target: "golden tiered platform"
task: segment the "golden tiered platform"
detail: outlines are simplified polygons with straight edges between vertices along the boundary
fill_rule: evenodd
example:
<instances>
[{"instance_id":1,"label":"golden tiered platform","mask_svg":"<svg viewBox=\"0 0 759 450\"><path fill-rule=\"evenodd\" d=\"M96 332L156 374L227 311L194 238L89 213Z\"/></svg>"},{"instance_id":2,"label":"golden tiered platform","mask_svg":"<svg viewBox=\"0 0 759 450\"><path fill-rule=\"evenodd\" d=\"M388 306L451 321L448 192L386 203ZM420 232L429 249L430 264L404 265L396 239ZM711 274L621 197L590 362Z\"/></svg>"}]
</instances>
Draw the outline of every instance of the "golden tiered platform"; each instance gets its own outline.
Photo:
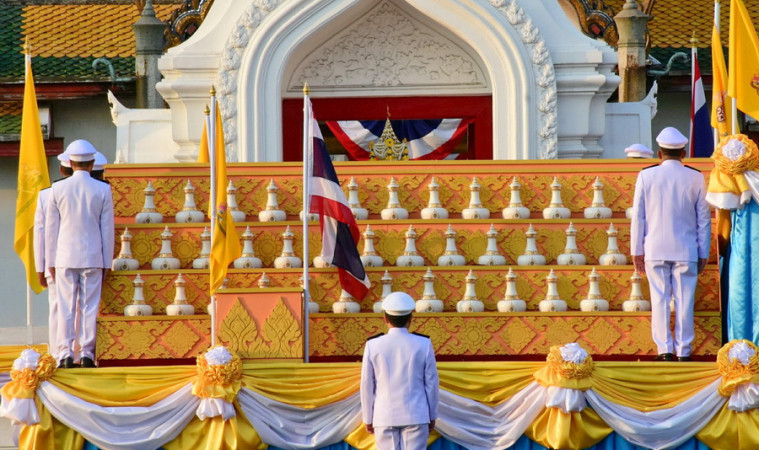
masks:
<instances>
[{"instance_id":1,"label":"golden tiered platform","mask_svg":"<svg viewBox=\"0 0 759 450\"><path fill-rule=\"evenodd\" d=\"M622 302L629 297L632 266L598 266L598 256L605 253L609 223L617 227L620 252L629 254L629 222L623 213L631 204L637 172L652 161L629 160L557 161L467 161L335 163L342 185L355 177L362 206L370 212L369 220L358 221L361 232L370 224L375 234L375 250L385 261L384 267L366 269L373 286L356 314L334 314L330 309L341 293L335 269L310 269L312 300L320 305L320 313L309 315L309 346L304 347L301 307L290 300L300 285L301 269L275 269L272 262L282 251L281 234L288 224L295 235L295 254L302 256L302 223L297 219L302 206L302 166L294 163L230 164L227 174L237 188L237 201L248 221L236 224L240 233L249 225L254 235L253 246L264 267L250 270L230 269L226 306L219 307L218 340L244 358L298 360L306 347L312 361L347 361L359 359L365 338L385 330L381 315L370 313L382 290L380 279L387 270L393 279L393 288L420 298L424 289L422 277L429 266L435 276L435 292L445 305L444 313L417 313L411 328L430 336L440 360L495 359L543 359L551 346L578 341L597 359L635 359L656 353L650 335L650 312L622 312ZM209 188L207 164L111 166L107 172L114 194L117 252L124 227L130 229L132 254L140 263L140 271L111 272L105 281L98 325L97 356L101 365L144 364L158 360L191 361L210 346L211 321L205 310L208 302L208 271L188 269L201 250L200 234L207 223L177 224L172 217L184 206L184 184L192 180L198 209L207 211ZM695 358L714 357L721 346L720 292L715 244L707 269L700 277L696 297L696 335L693 351ZM150 262L160 252L160 234L166 225L174 234L171 247L183 266L179 271L151 271ZM498 313L495 305L504 295L506 273L511 266L516 271L518 294L528 305L525 313ZM589 291L587 276L594 266L600 275L600 291L610 304L610 312L580 312L579 303ZM562 313L540 313L536 306L546 295L546 277L552 268L559 277L558 292L570 309ZM556 266L556 257L565 249L565 230L571 220L577 230L577 245L589 264L584 266ZM154 308L153 317L123 317L123 310L133 297L132 281L138 273L143 277L146 302ZM187 301L195 307L196 316L165 316L166 307L174 298L174 281L180 271L186 281ZM501 210L508 206L512 176L520 181L522 203L533 212L529 220L502 220ZM549 205L553 176L560 177L563 204L573 212L570 220L544 220L541 211ZM456 313L456 302L464 297L465 278L470 269L475 273L477 297L485 303L485 313ZM399 185L400 204L410 212L409 220L385 221L379 217L388 200L387 184L392 176ZM458 234L457 247L467 261L466 267L434 266L445 249L445 231L450 223ZM517 257L525 251L525 232L531 223L537 232L537 246L548 262L546 266L516 266ZM421 220L419 211L428 204L428 185L433 175L439 185L440 200L451 216L444 220ZM416 246L426 265L421 267L395 267L396 258L405 250L404 234L411 224L418 234ZM614 211L613 219L583 219L583 209L591 205L595 176L602 180L605 203ZM134 217L142 208L148 180L156 187L155 207L165 217L162 224L134 224ZM489 220L463 220L460 213L469 203L469 186L476 175L482 204L492 212ZM258 222L258 212L265 208L270 179L277 183L279 207L287 212L286 222ZM490 224L496 226L499 251L507 260L506 266L477 266L476 259L485 252ZM321 252L319 226L315 222L308 228L311 259ZM712 165L707 159L687 162L707 175ZM269 290L256 289L264 271L271 281ZM248 290L261 300L242 300ZM645 281L641 284L646 298L649 292Z\"/></svg>"}]
</instances>

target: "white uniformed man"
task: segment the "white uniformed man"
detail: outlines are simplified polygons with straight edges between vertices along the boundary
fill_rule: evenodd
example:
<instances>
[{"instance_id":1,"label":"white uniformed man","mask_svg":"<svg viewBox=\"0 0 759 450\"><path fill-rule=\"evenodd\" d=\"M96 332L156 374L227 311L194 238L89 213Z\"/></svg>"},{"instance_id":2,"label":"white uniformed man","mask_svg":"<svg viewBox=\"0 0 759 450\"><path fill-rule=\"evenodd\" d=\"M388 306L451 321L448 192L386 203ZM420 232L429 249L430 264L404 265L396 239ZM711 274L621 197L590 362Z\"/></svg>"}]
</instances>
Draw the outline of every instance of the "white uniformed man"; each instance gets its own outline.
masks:
<instances>
[{"instance_id":1,"label":"white uniformed man","mask_svg":"<svg viewBox=\"0 0 759 450\"><path fill-rule=\"evenodd\" d=\"M374 433L378 450L393 449L405 449L414 450L426 448L429 433L434 427L437 417L439 384L433 347L429 338L408 332L408 328L415 305L414 301L407 293L393 292L384 298L382 305L389 334L375 336L366 342L363 357L360 393L363 419L368 433Z\"/></svg>"},{"instance_id":2,"label":"white uniformed man","mask_svg":"<svg viewBox=\"0 0 759 450\"><path fill-rule=\"evenodd\" d=\"M100 151L96 151L93 168L92 167L91 174L92 178L105 183L109 183L104 178L104 166L108 163L106 157Z\"/></svg>"},{"instance_id":3,"label":"white uniformed man","mask_svg":"<svg viewBox=\"0 0 759 450\"><path fill-rule=\"evenodd\" d=\"M641 273L645 273L649 282L652 305L651 322L653 340L657 347L658 355L654 360L671 361L677 356L678 361L690 361L691 343L694 337L694 297L698 275L705 267L709 253L711 229L710 210L705 200L706 189L703 176L699 171L683 165L687 138L674 128L668 126L657 137L661 164L641 170L636 182L631 223L631 251L635 268ZM675 303L675 326L674 337L670 329L670 299Z\"/></svg>"},{"instance_id":4,"label":"white uniformed man","mask_svg":"<svg viewBox=\"0 0 759 450\"><path fill-rule=\"evenodd\" d=\"M54 281L45 267L45 216L48 197L50 193L50 187L39 191L35 214L34 225L33 244L36 270L41 286L48 288L49 314L48 319L49 327L48 350L55 358L57 355L57 325L58 321L57 316L58 312L57 289ZM64 152L58 155L57 158L60 162L59 171L63 179L68 178L72 173L68 154Z\"/></svg>"},{"instance_id":5,"label":"white uniformed man","mask_svg":"<svg viewBox=\"0 0 759 450\"><path fill-rule=\"evenodd\" d=\"M114 229L113 202L110 186L91 178L90 171L94 162L95 149L88 141L78 140L71 143L67 149L73 171L73 176L52 185L46 210L46 225L49 229L46 234L45 263L57 285L59 308L58 337L57 342L61 368L73 368L75 337L81 348L81 367L95 367L94 354L96 323L103 277L112 264L114 245ZM77 330L75 323L76 307L80 308L82 320Z\"/></svg>"},{"instance_id":6,"label":"white uniformed man","mask_svg":"<svg viewBox=\"0 0 759 450\"><path fill-rule=\"evenodd\" d=\"M653 158L653 151L645 145L640 143L635 143L624 149L627 159L636 159ZM633 207L626 208L626 218L628 219L632 218Z\"/></svg>"}]
</instances>

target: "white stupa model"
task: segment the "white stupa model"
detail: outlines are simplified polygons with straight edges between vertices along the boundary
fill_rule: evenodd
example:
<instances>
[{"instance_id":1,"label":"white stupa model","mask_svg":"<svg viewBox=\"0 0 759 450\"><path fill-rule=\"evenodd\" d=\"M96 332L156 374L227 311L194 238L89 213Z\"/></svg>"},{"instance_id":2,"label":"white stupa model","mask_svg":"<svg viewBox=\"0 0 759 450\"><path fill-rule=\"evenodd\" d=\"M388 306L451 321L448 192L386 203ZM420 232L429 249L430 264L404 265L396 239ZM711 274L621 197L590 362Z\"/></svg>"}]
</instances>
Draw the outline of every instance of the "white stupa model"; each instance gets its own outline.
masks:
<instances>
[{"instance_id":1,"label":"white stupa model","mask_svg":"<svg viewBox=\"0 0 759 450\"><path fill-rule=\"evenodd\" d=\"M274 260L274 268L298 268L302 267L302 260L294 254L293 243L294 235L291 230L289 224L282 235L283 241L283 249L281 255Z\"/></svg>"},{"instance_id":2,"label":"white stupa model","mask_svg":"<svg viewBox=\"0 0 759 450\"><path fill-rule=\"evenodd\" d=\"M641 282L642 278L636 269L630 279L631 281L631 290L629 299L623 302L622 307L623 311L630 312L651 311L651 306L650 301L646 300L643 295L641 287Z\"/></svg>"},{"instance_id":3,"label":"white stupa model","mask_svg":"<svg viewBox=\"0 0 759 450\"><path fill-rule=\"evenodd\" d=\"M144 191L145 196L143 208L135 217L135 223L162 223L163 217L161 213L157 212L154 198L156 191L150 181L149 181Z\"/></svg>"},{"instance_id":4,"label":"white stupa model","mask_svg":"<svg viewBox=\"0 0 759 450\"><path fill-rule=\"evenodd\" d=\"M558 278L553 269L552 268L546 278L547 286L546 298L539 303L539 311L544 312L562 312L567 310L567 304L559 295L557 286Z\"/></svg>"},{"instance_id":5,"label":"white stupa model","mask_svg":"<svg viewBox=\"0 0 759 450\"><path fill-rule=\"evenodd\" d=\"M551 188L551 199L548 207L543 210L543 219L566 219L570 218L571 214L570 210L564 206L561 196L561 185L557 177L554 177L554 179L550 186Z\"/></svg>"},{"instance_id":6,"label":"white stupa model","mask_svg":"<svg viewBox=\"0 0 759 450\"><path fill-rule=\"evenodd\" d=\"M363 234L364 242L364 248L360 258L364 267L380 267L384 264L384 260L376 251L374 247L374 242L375 234L368 223Z\"/></svg>"},{"instance_id":7,"label":"white stupa model","mask_svg":"<svg viewBox=\"0 0 759 450\"><path fill-rule=\"evenodd\" d=\"M449 225L445 233L446 239L446 247L444 252L437 260L437 266L462 266L466 264L466 261L464 257L458 253L456 246L456 239L457 235L450 224Z\"/></svg>"},{"instance_id":8,"label":"white stupa model","mask_svg":"<svg viewBox=\"0 0 759 450\"><path fill-rule=\"evenodd\" d=\"M521 198L521 184L517 181L517 177L514 177L510 185L510 201L508 206L502 210L502 215L504 219L526 219L530 217L530 210L523 206Z\"/></svg>"},{"instance_id":9,"label":"white stupa model","mask_svg":"<svg viewBox=\"0 0 759 450\"><path fill-rule=\"evenodd\" d=\"M131 242L132 236L128 229L126 226L120 238L121 242L121 248L117 257L112 262L112 270L115 271L138 270L140 265L138 260L133 257L131 251Z\"/></svg>"},{"instance_id":10,"label":"white stupa model","mask_svg":"<svg viewBox=\"0 0 759 450\"><path fill-rule=\"evenodd\" d=\"M399 192L399 186L392 176L387 187L389 195L388 202L386 208L381 211L381 218L384 220L404 220L408 218L408 211L400 205L398 190Z\"/></svg>"},{"instance_id":11,"label":"white stupa model","mask_svg":"<svg viewBox=\"0 0 759 450\"><path fill-rule=\"evenodd\" d=\"M318 303L312 301L310 293L310 284L307 292L308 294L306 299L307 303L308 313L311 314L315 314L320 312L320 308ZM306 288L303 276L298 277L302 287ZM310 276L309 279L310 282Z\"/></svg>"},{"instance_id":12,"label":"white stupa model","mask_svg":"<svg viewBox=\"0 0 759 450\"><path fill-rule=\"evenodd\" d=\"M237 188L235 186L232 180L230 180L226 189L227 197L227 206L232 218L233 222L244 222L246 219L246 214L239 209L236 197Z\"/></svg>"},{"instance_id":13,"label":"white stupa model","mask_svg":"<svg viewBox=\"0 0 759 450\"><path fill-rule=\"evenodd\" d=\"M429 199L427 207L421 210L420 215L422 219L447 219L449 216L447 209L441 206L439 195L439 185L433 176L428 186L429 194Z\"/></svg>"},{"instance_id":14,"label":"white stupa model","mask_svg":"<svg viewBox=\"0 0 759 450\"><path fill-rule=\"evenodd\" d=\"M525 253L517 258L517 263L519 266L536 265L545 265L546 261L545 257L539 253L536 243L536 232L531 223L526 233L527 242L526 245Z\"/></svg>"},{"instance_id":15,"label":"white stupa model","mask_svg":"<svg viewBox=\"0 0 759 450\"><path fill-rule=\"evenodd\" d=\"M332 306L333 313L339 314L352 313L359 313L361 309L360 304L356 302L354 297L344 290L341 290L341 295L338 301L333 303Z\"/></svg>"},{"instance_id":16,"label":"white stupa model","mask_svg":"<svg viewBox=\"0 0 759 450\"><path fill-rule=\"evenodd\" d=\"M524 312L527 308L526 302L519 298L516 286L516 275L511 267L505 277L506 281L506 286L504 298L497 303L497 308L499 312Z\"/></svg>"},{"instance_id":17,"label":"white stupa model","mask_svg":"<svg viewBox=\"0 0 759 450\"><path fill-rule=\"evenodd\" d=\"M254 253L253 241L254 235L251 231L248 225L243 233L242 232L241 238L243 242L243 246L240 257L234 260L233 266L238 269L262 268L262 262Z\"/></svg>"},{"instance_id":18,"label":"white stupa model","mask_svg":"<svg viewBox=\"0 0 759 450\"><path fill-rule=\"evenodd\" d=\"M480 198L480 191L481 187L475 176L470 186L470 197L469 206L462 210L461 217L468 220L487 219L490 217L490 211L482 205Z\"/></svg>"},{"instance_id":19,"label":"white stupa model","mask_svg":"<svg viewBox=\"0 0 759 450\"><path fill-rule=\"evenodd\" d=\"M415 308L416 312L425 312L429 313L434 312L443 312L444 308L443 302L437 298L434 288L434 281L435 277L428 266L426 273L423 275L424 289L421 299L417 300L415 304Z\"/></svg>"},{"instance_id":20,"label":"white stupa model","mask_svg":"<svg viewBox=\"0 0 759 450\"><path fill-rule=\"evenodd\" d=\"M601 294L599 287L599 275L594 267L588 276L589 284L589 290L586 299L583 299L580 303L580 310L587 312L609 311L609 303Z\"/></svg>"},{"instance_id":21,"label":"white stupa model","mask_svg":"<svg viewBox=\"0 0 759 450\"><path fill-rule=\"evenodd\" d=\"M131 304L125 307L124 316L148 316L152 315L152 306L145 304L144 292L143 290L144 282L138 272L133 282L134 292L132 302Z\"/></svg>"},{"instance_id":22,"label":"white stupa model","mask_svg":"<svg viewBox=\"0 0 759 450\"><path fill-rule=\"evenodd\" d=\"M612 210L605 205L603 194L603 184L600 180L600 177L596 177L593 186L593 199L590 207L584 209L584 217L588 219L607 219L612 217Z\"/></svg>"},{"instance_id":23,"label":"white stupa model","mask_svg":"<svg viewBox=\"0 0 759 450\"><path fill-rule=\"evenodd\" d=\"M210 264L211 240L211 234L208 227L204 227L204 228L200 236L201 238L201 252L199 256L193 260L192 265L193 269L208 269Z\"/></svg>"},{"instance_id":24,"label":"white stupa model","mask_svg":"<svg viewBox=\"0 0 759 450\"><path fill-rule=\"evenodd\" d=\"M477 259L479 265L483 265L498 266L505 265L507 259L499 253L496 240L498 233L492 223L487 233L487 246L484 254Z\"/></svg>"},{"instance_id":25,"label":"white stupa model","mask_svg":"<svg viewBox=\"0 0 759 450\"><path fill-rule=\"evenodd\" d=\"M368 210L362 207L359 199L359 195L358 190L359 187L353 176L351 178L347 186L348 188L348 198L347 198L349 207L351 210L353 215L356 220L364 220L368 219Z\"/></svg>"},{"instance_id":26,"label":"white stupa model","mask_svg":"<svg viewBox=\"0 0 759 450\"><path fill-rule=\"evenodd\" d=\"M612 223L606 233L608 238L607 249L605 253L599 257L599 264L604 266L613 265L627 265L627 256L621 253L619 250L617 242L618 232Z\"/></svg>"},{"instance_id":27,"label":"white stupa model","mask_svg":"<svg viewBox=\"0 0 759 450\"><path fill-rule=\"evenodd\" d=\"M205 214L197 208L194 193L195 195L195 188L189 179L184 188L185 198L184 205L181 211L178 212L175 216L175 221L178 223L201 223L205 221Z\"/></svg>"},{"instance_id":28,"label":"white stupa model","mask_svg":"<svg viewBox=\"0 0 759 450\"><path fill-rule=\"evenodd\" d=\"M380 281L382 285L381 295L379 300L373 304L373 312L378 313L383 312L382 305L384 298L392 292L392 285L393 279L387 269Z\"/></svg>"},{"instance_id":29,"label":"white stupa model","mask_svg":"<svg viewBox=\"0 0 759 450\"><path fill-rule=\"evenodd\" d=\"M464 297L457 302L456 308L457 312L469 313L476 312L484 312L484 303L477 298L475 287L475 283L477 278L471 269L466 277L466 284Z\"/></svg>"},{"instance_id":30,"label":"white stupa model","mask_svg":"<svg viewBox=\"0 0 759 450\"><path fill-rule=\"evenodd\" d=\"M396 259L396 266L424 266L424 258L417 253L415 242L417 235L412 225L409 225L409 228L405 234L406 242L404 253Z\"/></svg>"},{"instance_id":31,"label":"white stupa model","mask_svg":"<svg viewBox=\"0 0 759 450\"><path fill-rule=\"evenodd\" d=\"M151 266L153 270L176 270L180 268L180 263L179 259L174 257L171 245L171 240L173 235L167 225L161 235L161 242L162 240L161 249L159 255L151 261Z\"/></svg>"},{"instance_id":32,"label":"white stupa model","mask_svg":"<svg viewBox=\"0 0 759 450\"><path fill-rule=\"evenodd\" d=\"M286 212L280 209L277 197L278 188L273 179L270 179L270 183L267 187L267 202L264 210L259 212L258 217L260 222L277 222L286 220Z\"/></svg>"},{"instance_id":33,"label":"white stupa model","mask_svg":"<svg viewBox=\"0 0 759 450\"><path fill-rule=\"evenodd\" d=\"M174 284L176 292L173 303L166 306L166 314L170 316L183 315L194 315L194 307L187 303L185 288L186 283L180 272Z\"/></svg>"},{"instance_id":34,"label":"white stupa model","mask_svg":"<svg viewBox=\"0 0 759 450\"><path fill-rule=\"evenodd\" d=\"M562 254L558 255L557 260L557 265L586 265L586 259L584 255L579 252L576 243L576 239L577 231L574 227L571 221L565 232L566 234L566 243L565 248Z\"/></svg>"}]
</instances>

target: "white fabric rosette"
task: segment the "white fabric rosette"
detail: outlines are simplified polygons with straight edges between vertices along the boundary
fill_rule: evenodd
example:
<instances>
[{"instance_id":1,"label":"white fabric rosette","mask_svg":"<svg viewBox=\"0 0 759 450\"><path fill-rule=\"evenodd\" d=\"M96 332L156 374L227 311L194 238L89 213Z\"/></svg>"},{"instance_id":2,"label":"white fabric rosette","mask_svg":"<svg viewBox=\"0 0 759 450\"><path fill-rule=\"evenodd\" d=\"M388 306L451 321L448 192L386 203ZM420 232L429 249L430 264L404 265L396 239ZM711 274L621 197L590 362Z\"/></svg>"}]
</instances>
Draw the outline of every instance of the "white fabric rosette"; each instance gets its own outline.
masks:
<instances>
[{"instance_id":1,"label":"white fabric rosette","mask_svg":"<svg viewBox=\"0 0 759 450\"><path fill-rule=\"evenodd\" d=\"M13 364L10 376L11 380L5 384L0 392L2 396L2 403L0 403L0 416L7 418L14 424L32 425L40 422L40 417L35 402L36 389L40 384L50 377L55 369L55 360L48 354L41 355L33 349L24 349Z\"/></svg>"}]
</instances>

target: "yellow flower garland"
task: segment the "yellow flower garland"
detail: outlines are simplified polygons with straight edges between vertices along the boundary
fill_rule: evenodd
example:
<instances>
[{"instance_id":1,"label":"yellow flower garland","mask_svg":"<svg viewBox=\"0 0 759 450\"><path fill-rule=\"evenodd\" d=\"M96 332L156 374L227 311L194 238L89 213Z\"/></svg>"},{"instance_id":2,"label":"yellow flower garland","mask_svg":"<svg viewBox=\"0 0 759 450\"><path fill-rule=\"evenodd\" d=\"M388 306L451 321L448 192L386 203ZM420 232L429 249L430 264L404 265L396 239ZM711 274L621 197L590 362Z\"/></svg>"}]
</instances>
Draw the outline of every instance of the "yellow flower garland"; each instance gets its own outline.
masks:
<instances>
[{"instance_id":1,"label":"yellow flower garland","mask_svg":"<svg viewBox=\"0 0 759 450\"><path fill-rule=\"evenodd\" d=\"M717 146L712 156L716 167L721 171L726 174L734 176L742 173L748 170L754 170L757 165L759 157L759 150L756 145L748 136L741 134L737 134L725 137ZM737 159L733 161L723 154L722 150L724 145L731 140L738 140L744 144L746 148L746 152Z\"/></svg>"},{"instance_id":2,"label":"yellow flower garland","mask_svg":"<svg viewBox=\"0 0 759 450\"><path fill-rule=\"evenodd\" d=\"M717 367L722 377L718 390L721 396L728 397L733 393L738 385L749 382L759 382L759 349L753 342L746 340L733 340L720 349L717 356ZM730 360L729 353L733 346L740 342L745 343L749 348L753 349L755 353L750 359L748 365L744 365L738 360Z\"/></svg>"},{"instance_id":3,"label":"yellow flower garland","mask_svg":"<svg viewBox=\"0 0 759 450\"><path fill-rule=\"evenodd\" d=\"M25 368L21 370L12 370L10 373L11 381L4 386L0 392L4 398L8 398L29 399L34 398L36 390L40 383L49 379L55 371L56 367L56 362L52 356L48 353L43 353L40 357L36 369Z\"/></svg>"},{"instance_id":4,"label":"yellow flower garland","mask_svg":"<svg viewBox=\"0 0 759 450\"><path fill-rule=\"evenodd\" d=\"M209 365L204 355L197 356L197 376L194 381L192 393L199 398L220 398L230 403L234 401L241 387L242 371L242 364L240 358L234 355L230 361L224 365Z\"/></svg>"},{"instance_id":5,"label":"yellow flower garland","mask_svg":"<svg viewBox=\"0 0 759 450\"><path fill-rule=\"evenodd\" d=\"M546 365L534 373L534 377L538 383L544 386L554 386L573 389L588 390L591 386L591 376L593 369L593 362L592 358L589 354L582 363L578 364L564 360L561 354L561 346L551 346L546 359Z\"/></svg>"}]
</instances>

